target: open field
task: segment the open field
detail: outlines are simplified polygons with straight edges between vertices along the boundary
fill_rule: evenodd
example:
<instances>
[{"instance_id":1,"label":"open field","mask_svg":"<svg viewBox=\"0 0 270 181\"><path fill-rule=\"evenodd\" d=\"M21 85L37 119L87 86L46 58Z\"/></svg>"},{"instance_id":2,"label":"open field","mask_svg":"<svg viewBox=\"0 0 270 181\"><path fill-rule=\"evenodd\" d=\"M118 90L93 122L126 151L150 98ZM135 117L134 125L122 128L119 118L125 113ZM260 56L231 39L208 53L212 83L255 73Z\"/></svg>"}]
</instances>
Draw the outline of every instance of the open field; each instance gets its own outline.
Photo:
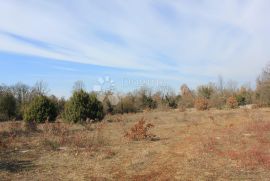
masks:
<instances>
[{"instance_id":1,"label":"open field","mask_svg":"<svg viewBox=\"0 0 270 181\"><path fill-rule=\"evenodd\" d=\"M102 123L84 125L71 125L63 123L54 123L39 125L38 131L31 133L24 131L23 127L21 122L5 122L0 124L1 134L0 180L131 180L270 180L270 109L266 109L255 109L249 110L245 109L229 110L191 111L182 112L175 110L164 112L157 111L123 115L107 116ZM155 138L136 141L130 140L124 136L127 131L143 117L147 121L155 126L148 131L157 136Z\"/></svg>"}]
</instances>

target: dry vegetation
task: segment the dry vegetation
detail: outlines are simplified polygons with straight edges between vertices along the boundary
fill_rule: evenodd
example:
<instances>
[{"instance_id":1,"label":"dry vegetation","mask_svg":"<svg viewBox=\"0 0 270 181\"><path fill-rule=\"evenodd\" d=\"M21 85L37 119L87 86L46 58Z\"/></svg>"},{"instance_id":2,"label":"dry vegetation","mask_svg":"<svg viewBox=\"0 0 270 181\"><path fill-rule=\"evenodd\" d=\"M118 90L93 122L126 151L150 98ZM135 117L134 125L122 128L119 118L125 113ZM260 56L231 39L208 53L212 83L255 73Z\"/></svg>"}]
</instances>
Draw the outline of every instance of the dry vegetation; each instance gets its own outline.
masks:
<instances>
[{"instance_id":1,"label":"dry vegetation","mask_svg":"<svg viewBox=\"0 0 270 181\"><path fill-rule=\"evenodd\" d=\"M173 110L164 112L154 111L143 113L108 116L100 123L79 125L75 124L69 124L61 122L39 124L36 131L26 130L22 122L4 122L0 124L0 149L0 176L1 180L31 180L35 178L39 180L270 180L270 109L264 109L211 110L205 111L194 111L188 110L184 112Z\"/></svg>"}]
</instances>

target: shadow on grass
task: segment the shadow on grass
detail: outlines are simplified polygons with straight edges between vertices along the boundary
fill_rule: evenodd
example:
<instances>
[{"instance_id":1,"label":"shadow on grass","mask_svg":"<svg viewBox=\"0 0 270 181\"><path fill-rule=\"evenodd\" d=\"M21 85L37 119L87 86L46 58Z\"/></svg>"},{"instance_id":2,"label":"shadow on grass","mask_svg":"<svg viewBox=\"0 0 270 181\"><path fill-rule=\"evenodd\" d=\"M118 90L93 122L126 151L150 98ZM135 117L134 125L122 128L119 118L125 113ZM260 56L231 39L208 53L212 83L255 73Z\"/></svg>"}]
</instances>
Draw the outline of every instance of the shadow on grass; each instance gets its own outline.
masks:
<instances>
[{"instance_id":1,"label":"shadow on grass","mask_svg":"<svg viewBox=\"0 0 270 181\"><path fill-rule=\"evenodd\" d=\"M16 173L16 172L20 172L26 170L30 170L33 166L32 161L22 161L18 160L6 161L2 161L1 159L0 164L0 171L6 171Z\"/></svg>"}]
</instances>

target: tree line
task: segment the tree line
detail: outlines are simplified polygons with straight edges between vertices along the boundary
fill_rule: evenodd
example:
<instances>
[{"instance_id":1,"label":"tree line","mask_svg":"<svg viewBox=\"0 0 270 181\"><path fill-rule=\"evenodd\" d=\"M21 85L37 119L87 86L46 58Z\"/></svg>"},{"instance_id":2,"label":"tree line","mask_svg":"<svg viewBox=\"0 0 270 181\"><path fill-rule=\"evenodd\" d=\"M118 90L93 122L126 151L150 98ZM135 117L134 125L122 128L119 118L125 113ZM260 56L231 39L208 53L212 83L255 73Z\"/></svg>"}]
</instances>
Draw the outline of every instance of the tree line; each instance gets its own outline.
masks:
<instances>
[{"instance_id":1,"label":"tree line","mask_svg":"<svg viewBox=\"0 0 270 181\"><path fill-rule=\"evenodd\" d=\"M107 114L118 114L140 112L145 110L156 109L164 110L169 109L175 109L184 110L188 108L195 108L199 110L206 110L211 108L224 109L231 109L250 104L256 107L270 106L270 67L268 64L258 77L256 83L256 88L253 89L248 86L237 86L236 82L230 81L225 84L224 80L220 76L217 83L210 83L198 86L196 89L192 90L185 84L181 85L178 93L171 91L152 91L150 88L144 87L124 95L118 96L119 101L114 105L109 97L114 93L109 91L103 93L103 100L98 100L98 94L94 92L87 92L82 82L75 82L73 89L72 95L69 99L59 98L53 95L49 95L48 87L45 82L39 81L33 86L29 86L23 83L19 83L10 86L4 85L0 85L0 121L15 120L24 120L27 122L34 122L41 123L47 121L54 121L59 118L71 122L85 122L88 120L95 121L99 121Z\"/></svg>"}]
</instances>

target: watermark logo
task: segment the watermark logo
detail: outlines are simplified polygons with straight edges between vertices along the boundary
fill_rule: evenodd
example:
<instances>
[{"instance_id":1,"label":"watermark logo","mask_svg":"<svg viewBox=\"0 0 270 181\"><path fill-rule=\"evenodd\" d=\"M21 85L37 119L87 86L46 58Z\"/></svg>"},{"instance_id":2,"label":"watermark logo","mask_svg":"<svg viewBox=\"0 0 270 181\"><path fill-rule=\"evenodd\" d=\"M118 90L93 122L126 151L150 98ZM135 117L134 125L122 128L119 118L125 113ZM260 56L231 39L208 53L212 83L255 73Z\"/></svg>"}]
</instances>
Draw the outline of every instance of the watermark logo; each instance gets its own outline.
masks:
<instances>
[{"instance_id":1,"label":"watermark logo","mask_svg":"<svg viewBox=\"0 0 270 181\"><path fill-rule=\"evenodd\" d=\"M106 98L110 103L112 105L116 105L120 102L120 98L123 96L119 94L116 94L116 87L115 81L110 78L112 77L106 76L104 77L100 77L97 81L97 83L93 86L93 90L97 93L97 97L99 101L103 102ZM145 87L154 92L170 92L171 90L166 81L154 79L123 79L120 86L121 90L137 90Z\"/></svg>"},{"instance_id":2,"label":"watermark logo","mask_svg":"<svg viewBox=\"0 0 270 181\"><path fill-rule=\"evenodd\" d=\"M105 99L107 97L109 101L112 105L116 105L118 104L120 100L118 96L116 95L114 95L115 86L115 82L108 76L106 76L98 79L97 84L93 86L93 90L97 93L97 97L99 101L103 102Z\"/></svg>"},{"instance_id":3,"label":"watermark logo","mask_svg":"<svg viewBox=\"0 0 270 181\"><path fill-rule=\"evenodd\" d=\"M104 76L106 77L100 77L97 82L98 82L95 86L94 84L93 90L96 92L104 92L113 91L115 88L115 82L108 76Z\"/></svg>"}]
</instances>

